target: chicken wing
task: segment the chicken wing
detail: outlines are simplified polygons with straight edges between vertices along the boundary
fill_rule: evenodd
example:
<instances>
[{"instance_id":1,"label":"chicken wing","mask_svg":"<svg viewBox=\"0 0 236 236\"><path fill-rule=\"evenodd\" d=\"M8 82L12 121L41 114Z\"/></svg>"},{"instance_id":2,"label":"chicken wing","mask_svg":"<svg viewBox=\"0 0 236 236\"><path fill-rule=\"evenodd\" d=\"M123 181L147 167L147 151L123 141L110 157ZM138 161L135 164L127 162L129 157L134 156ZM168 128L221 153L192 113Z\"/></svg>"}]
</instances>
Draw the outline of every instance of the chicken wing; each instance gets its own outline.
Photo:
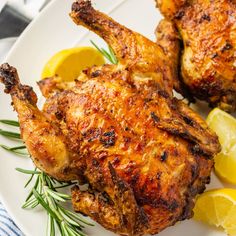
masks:
<instances>
[{"instance_id":1,"label":"chicken wing","mask_svg":"<svg viewBox=\"0 0 236 236\"><path fill-rule=\"evenodd\" d=\"M203 0L156 0L159 8L165 17L178 29L184 48L181 57L181 75L180 80L183 81L194 97L206 101L212 106L217 106L227 111L231 112L236 110L236 6L235 1L225 0L217 0L213 1ZM180 91L178 86L182 87L179 84L175 87ZM167 27L163 30L169 30Z\"/></svg>"},{"instance_id":2,"label":"chicken wing","mask_svg":"<svg viewBox=\"0 0 236 236\"><path fill-rule=\"evenodd\" d=\"M72 200L75 210L89 216L106 228L122 235L134 235L155 234L179 221L191 217L194 203L194 197L205 189L205 184L209 183L210 175L213 165L213 156L221 150L217 137L200 117L181 101L174 98L172 92L173 60L169 60L169 53L165 52L161 46L119 24L104 14L97 11L92 7L90 1L80 0L73 3L71 16L76 24L84 26L95 32L105 39L113 49L119 61L118 65L107 65L86 69L73 84L62 84L58 78L51 78L39 83L46 100L42 112L36 106L36 97L31 88L20 84L17 74L15 69L6 64L0 66L0 80L5 84L6 90L12 97L14 107L18 114L22 136L36 166L59 180L77 180L81 183L88 183L90 188L86 191L81 191L78 186L72 189Z\"/></svg>"}]
</instances>

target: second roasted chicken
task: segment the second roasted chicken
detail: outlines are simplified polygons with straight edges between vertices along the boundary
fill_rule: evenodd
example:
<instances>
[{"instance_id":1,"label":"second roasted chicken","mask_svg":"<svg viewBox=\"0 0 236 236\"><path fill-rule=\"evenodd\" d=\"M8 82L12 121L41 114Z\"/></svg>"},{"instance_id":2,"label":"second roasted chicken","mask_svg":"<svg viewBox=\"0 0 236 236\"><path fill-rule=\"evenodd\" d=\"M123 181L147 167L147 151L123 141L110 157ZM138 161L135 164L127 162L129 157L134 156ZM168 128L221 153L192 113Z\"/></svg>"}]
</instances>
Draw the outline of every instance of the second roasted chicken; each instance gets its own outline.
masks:
<instances>
[{"instance_id":1,"label":"second roasted chicken","mask_svg":"<svg viewBox=\"0 0 236 236\"><path fill-rule=\"evenodd\" d=\"M206 101L212 106L217 106L226 111L231 112L236 111L236 5L235 1L229 0L215 0L211 1L207 0L156 0L158 6L160 10L165 17L167 22L176 30L176 37L169 38L170 50L174 47L171 45L175 42L176 52L175 58L177 66L179 60L178 53L178 42L172 40L179 37L183 44L183 51L181 54L181 80L189 92L196 98ZM170 26L163 28L162 23L159 27L157 32L163 31L168 30ZM181 90L177 82L176 90L183 93L183 89ZM168 51L168 43L165 50Z\"/></svg>"},{"instance_id":2,"label":"second roasted chicken","mask_svg":"<svg viewBox=\"0 0 236 236\"><path fill-rule=\"evenodd\" d=\"M194 204L194 197L205 190L205 184L209 183L210 175L213 165L213 156L220 151L220 145L216 136L201 118L181 101L174 98L172 92L175 73L172 60L165 55L161 45L157 45L141 35L130 30L119 24L107 16L93 9L90 1L79 0L73 4L71 16L75 23L86 27L101 36L113 49L119 61L118 65L106 65L85 70L74 83L61 82L57 77L45 79L39 83L42 93L47 98L42 112L36 106L37 98L31 87L22 85L19 80L16 69L4 63L0 69L0 79L6 86L5 92L11 95L14 107L18 114L22 136L36 166L58 180L79 180L80 184L88 183L90 188L86 191L81 191L79 187L73 187L72 192L72 200L75 210L89 216L106 228L121 235L134 235L155 234L177 222L191 217ZM165 39L172 37L173 30L171 26L166 33L161 35L160 44L166 45Z\"/></svg>"}]
</instances>

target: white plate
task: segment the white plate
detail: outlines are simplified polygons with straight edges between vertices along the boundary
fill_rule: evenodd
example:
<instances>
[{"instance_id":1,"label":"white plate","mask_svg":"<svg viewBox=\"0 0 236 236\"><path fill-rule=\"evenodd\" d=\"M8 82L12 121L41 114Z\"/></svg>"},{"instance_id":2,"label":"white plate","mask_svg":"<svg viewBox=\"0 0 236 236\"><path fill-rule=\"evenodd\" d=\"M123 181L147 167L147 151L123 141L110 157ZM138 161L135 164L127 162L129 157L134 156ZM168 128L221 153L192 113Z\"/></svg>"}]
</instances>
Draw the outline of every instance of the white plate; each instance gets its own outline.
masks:
<instances>
[{"instance_id":1,"label":"white plate","mask_svg":"<svg viewBox=\"0 0 236 236\"><path fill-rule=\"evenodd\" d=\"M40 77L40 73L44 64L48 59L52 55L59 50L77 45L90 45L89 40L92 39L99 44L103 44L102 40L93 34L81 27L76 26L71 20L68 15L70 11L72 0L56 0L51 3L29 27L19 39L7 57L6 61L17 68L22 82L33 86L38 93L36 82ZM15 171L15 167L32 168L32 164L30 160L12 155L0 149L0 197L12 217L26 236L45 236L46 222L47 217L42 210L22 210L21 206L25 199L27 192L23 187L27 177L22 174ZM110 1L102 0L95 0L93 2L97 8L110 15L121 23L133 29L154 40L154 30L161 17L159 13L155 8L154 1L140 0L114 0ZM192 220L179 223L173 227L170 227L158 235L163 236L169 236L173 235L178 236L188 235L195 236L222 236L226 234ZM1 109L0 118L3 119L16 118L16 113L12 111L10 104L10 96L3 94L3 88L1 85L0 100L0 105ZM109 236L115 235L105 230L98 225L86 229L89 236ZM211 184L208 188L223 186L215 176L213 176ZM0 143L11 144L7 139L0 137Z\"/></svg>"}]
</instances>

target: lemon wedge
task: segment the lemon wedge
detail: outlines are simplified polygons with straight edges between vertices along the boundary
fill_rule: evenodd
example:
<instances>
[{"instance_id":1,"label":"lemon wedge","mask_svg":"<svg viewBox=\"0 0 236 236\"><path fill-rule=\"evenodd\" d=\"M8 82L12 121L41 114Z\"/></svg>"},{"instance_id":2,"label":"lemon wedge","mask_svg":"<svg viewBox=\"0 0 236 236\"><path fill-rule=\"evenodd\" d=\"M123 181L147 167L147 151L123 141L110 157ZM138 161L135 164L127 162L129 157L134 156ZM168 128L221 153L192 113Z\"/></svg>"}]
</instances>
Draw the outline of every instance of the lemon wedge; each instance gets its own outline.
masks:
<instances>
[{"instance_id":1,"label":"lemon wedge","mask_svg":"<svg viewBox=\"0 0 236 236\"><path fill-rule=\"evenodd\" d=\"M221 178L227 182L231 183L236 184L236 119L227 113L217 108L216 108L212 111L211 111L206 120L210 128L215 131L219 138L220 143L222 147L222 151L215 157L215 170L217 175Z\"/></svg>"},{"instance_id":2,"label":"lemon wedge","mask_svg":"<svg viewBox=\"0 0 236 236\"><path fill-rule=\"evenodd\" d=\"M224 188L226 189L212 190L208 191L204 193L197 198L194 210L194 218L204 222L224 229L227 234L231 236L236 236L236 189L228 189Z\"/></svg>"},{"instance_id":3,"label":"lemon wedge","mask_svg":"<svg viewBox=\"0 0 236 236\"><path fill-rule=\"evenodd\" d=\"M42 73L41 77L42 79L50 77L57 75L61 77L63 81L72 81L78 77L82 70L91 67L95 65L99 66L104 64L105 62L104 58L100 52L95 49L91 47L75 47L77 48L72 48L63 50L57 53L52 57L49 60L44 67Z\"/></svg>"}]
</instances>

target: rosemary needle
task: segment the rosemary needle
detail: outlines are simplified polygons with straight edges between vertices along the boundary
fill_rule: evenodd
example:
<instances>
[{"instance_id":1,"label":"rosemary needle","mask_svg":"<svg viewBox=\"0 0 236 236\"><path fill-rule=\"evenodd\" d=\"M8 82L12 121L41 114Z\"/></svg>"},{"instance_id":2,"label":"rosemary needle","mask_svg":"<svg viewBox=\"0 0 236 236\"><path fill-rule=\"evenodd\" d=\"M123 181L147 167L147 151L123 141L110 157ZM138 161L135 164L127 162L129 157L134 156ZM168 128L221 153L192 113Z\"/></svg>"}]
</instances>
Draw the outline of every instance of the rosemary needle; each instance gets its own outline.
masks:
<instances>
[{"instance_id":1,"label":"rosemary needle","mask_svg":"<svg viewBox=\"0 0 236 236\"><path fill-rule=\"evenodd\" d=\"M99 48L99 46L97 46L92 40L90 41L95 48L102 54L103 54L103 55L110 63L114 64L118 64L118 61L111 47L107 47L109 48L109 51L108 51L103 48Z\"/></svg>"},{"instance_id":2,"label":"rosemary needle","mask_svg":"<svg viewBox=\"0 0 236 236\"><path fill-rule=\"evenodd\" d=\"M7 131L0 129L0 135L10 138L18 139L22 139L21 138L19 133Z\"/></svg>"},{"instance_id":3,"label":"rosemary needle","mask_svg":"<svg viewBox=\"0 0 236 236\"><path fill-rule=\"evenodd\" d=\"M26 146L19 146L13 147L9 147L5 145L1 145L0 143L0 147L1 147L6 150L15 154L22 156L29 156L29 154L26 150L24 151L21 150L26 149Z\"/></svg>"},{"instance_id":4,"label":"rosemary needle","mask_svg":"<svg viewBox=\"0 0 236 236\"><path fill-rule=\"evenodd\" d=\"M41 174L41 172L39 171L31 170L27 170L19 168L16 168L16 170L22 173L27 174L31 174L29 175L35 174L33 175L37 174Z\"/></svg>"},{"instance_id":5,"label":"rosemary needle","mask_svg":"<svg viewBox=\"0 0 236 236\"><path fill-rule=\"evenodd\" d=\"M0 123L5 124L12 126L19 127L19 122L12 120L0 120Z\"/></svg>"}]
</instances>

